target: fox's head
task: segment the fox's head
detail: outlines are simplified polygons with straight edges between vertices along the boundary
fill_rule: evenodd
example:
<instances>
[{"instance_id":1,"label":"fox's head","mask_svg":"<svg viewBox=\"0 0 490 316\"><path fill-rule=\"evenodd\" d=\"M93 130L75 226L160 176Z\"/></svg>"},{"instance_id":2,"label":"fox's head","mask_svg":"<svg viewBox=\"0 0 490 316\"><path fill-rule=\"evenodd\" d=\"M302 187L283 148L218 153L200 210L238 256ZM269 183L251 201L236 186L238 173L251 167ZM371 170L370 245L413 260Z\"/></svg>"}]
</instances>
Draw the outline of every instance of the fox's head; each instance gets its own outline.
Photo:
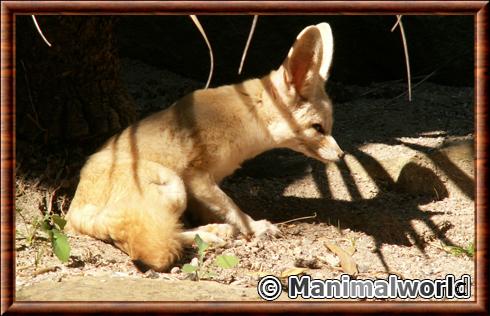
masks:
<instances>
[{"instance_id":1,"label":"fox's head","mask_svg":"<svg viewBox=\"0 0 490 316\"><path fill-rule=\"evenodd\" d=\"M333 39L330 27L326 22L316 25L307 27L300 33L281 66L264 79L268 94L268 100L274 109L274 117L270 123L269 128L271 135L280 146L287 147L323 162L334 161L342 158L344 154L331 135L333 122L331 101L324 90L331 64L333 52Z\"/></svg>"}]
</instances>

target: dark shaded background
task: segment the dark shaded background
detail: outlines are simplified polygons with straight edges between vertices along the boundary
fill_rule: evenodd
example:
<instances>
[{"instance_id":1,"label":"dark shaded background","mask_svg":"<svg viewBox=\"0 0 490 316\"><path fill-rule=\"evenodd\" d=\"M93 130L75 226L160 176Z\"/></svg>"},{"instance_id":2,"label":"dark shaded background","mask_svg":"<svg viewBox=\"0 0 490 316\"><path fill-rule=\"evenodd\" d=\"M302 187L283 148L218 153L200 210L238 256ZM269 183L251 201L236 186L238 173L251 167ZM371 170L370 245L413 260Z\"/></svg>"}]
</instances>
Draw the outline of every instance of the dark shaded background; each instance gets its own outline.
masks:
<instances>
[{"instance_id":1,"label":"dark shaded background","mask_svg":"<svg viewBox=\"0 0 490 316\"><path fill-rule=\"evenodd\" d=\"M277 67L286 55L296 36L305 26L322 22L329 22L334 33L335 49L331 80L348 84L367 84L374 82L406 78L406 72L403 48L399 29L389 32L396 21L396 16L260 16L249 51L242 76L236 74L252 21L252 16L198 16L213 47L215 58L215 70L212 85L216 86L225 83L236 82L252 76L262 75ZM139 59L145 62L200 81L206 81L209 69L209 58L205 43L197 29L188 16L122 16L116 28L116 36L121 56ZM443 84L463 86L473 85L473 47L474 35L473 16L404 16L402 19L407 39L412 72L412 76L425 75L437 70L431 80Z\"/></svg>"}]
</instances>

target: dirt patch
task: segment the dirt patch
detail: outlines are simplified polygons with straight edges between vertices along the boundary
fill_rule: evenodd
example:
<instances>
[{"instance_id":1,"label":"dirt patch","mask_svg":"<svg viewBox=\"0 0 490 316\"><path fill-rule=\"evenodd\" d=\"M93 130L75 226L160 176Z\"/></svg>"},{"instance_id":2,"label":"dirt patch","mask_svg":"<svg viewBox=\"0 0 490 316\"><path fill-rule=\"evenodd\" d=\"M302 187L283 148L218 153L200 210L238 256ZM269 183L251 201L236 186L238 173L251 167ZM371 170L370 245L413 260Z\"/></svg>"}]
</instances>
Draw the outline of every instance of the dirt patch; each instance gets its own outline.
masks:
<instances>
[{"instance_id":1,"label":"dirt patch","mask_svg":"<svg viewBox=\"0 0 490 316\"><path fill-rule=\"evenodd\" d=\"M41 301L163 301L215 301L242 300L255 300L259 299L256 289L239 287L231 285L224 285L216 282L206 281L195 282L190 280L144 279L137 277L119 276L106 273L100 273L96 275L84 276L67 276L59 280L44 280L19 292L16 300L30 300L34 298Z\"/></svg>"},{"instance_id":2,"label":"dirt patch","mask_svg":"<svg viewBox=\"0 0 490 316\"><path fill-rule=\"evenodd\" d=\"M222 247L211 248L205 255L204 268L215 272L214 282L192 281L179 268L196 256L195 249L187 249L171 273L139 272L126 255L111 245L85 236L69 236L72 253L68 264L62 264L53 256L45 234L32 226L41 216L39 206L48 191L60 186L54 199L55 209L61 213L67 210L77 179L76 173L83 161L83 153L41 155L30 145L18 143L18 163L30 165L29 172L18 172L16 182L16 298L22 300L259 300L255 288L260 277L266 274L279 275L294 267L304 268L306 273L316 278L338 278L344 272L337 256L328 250L325 241L336 244L348 252L356 264L359 278L386 278L389 272L410 279L434 279L453 274L457 277L467 273L474 279L474 256L471 251L475 236L474 218L473 121L473 89L440 86L427 83L417 86L411 103L398 96L405 91L404 85L393 83L362 87L337 85L332 94L336 100L334 134L341 147L349 153L343 163L325 165L288 150L276 150L257 157L224 181L222 187L240 207L256 219L266 218L280 226L283 237L247 241L243 239L230 240ZM127 59L123 64L124 76L134 98L141 104L140 111L143 115L169 103L197 83ZM220 254L233 254L241 260L236 268L224 270L213 265L214 258ZM303 217L309 218L283 223Z\"/></svg>"}]
</instances>

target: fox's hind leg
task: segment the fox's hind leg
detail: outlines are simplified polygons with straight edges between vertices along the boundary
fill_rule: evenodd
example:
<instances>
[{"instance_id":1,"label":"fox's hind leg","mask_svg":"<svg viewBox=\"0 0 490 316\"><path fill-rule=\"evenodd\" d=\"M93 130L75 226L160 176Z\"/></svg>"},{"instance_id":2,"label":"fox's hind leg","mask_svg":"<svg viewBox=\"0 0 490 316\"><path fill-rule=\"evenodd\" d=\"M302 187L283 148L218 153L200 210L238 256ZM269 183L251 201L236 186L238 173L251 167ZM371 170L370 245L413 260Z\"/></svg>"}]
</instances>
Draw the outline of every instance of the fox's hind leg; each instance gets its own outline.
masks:
<instances>
[{"instance_id":1,"label":"fox's hind leg","mask_svg":"<svg viewBox=\"0 0 490 316\"><path fill-rule=\"evenodd\" d=\"M76 194L67 216L67 227L77 232L89 235L102 240L111 241L133 259L157 271L166 270L172 262L179 257L182 246L179 218L186 207L186 194L183 182L174 172L154 162L139 160L136 164L131 161L124 161L111 165L102 159L95 157L89 161L82 171L81 178Z\"/></svg>"}]
</instances>

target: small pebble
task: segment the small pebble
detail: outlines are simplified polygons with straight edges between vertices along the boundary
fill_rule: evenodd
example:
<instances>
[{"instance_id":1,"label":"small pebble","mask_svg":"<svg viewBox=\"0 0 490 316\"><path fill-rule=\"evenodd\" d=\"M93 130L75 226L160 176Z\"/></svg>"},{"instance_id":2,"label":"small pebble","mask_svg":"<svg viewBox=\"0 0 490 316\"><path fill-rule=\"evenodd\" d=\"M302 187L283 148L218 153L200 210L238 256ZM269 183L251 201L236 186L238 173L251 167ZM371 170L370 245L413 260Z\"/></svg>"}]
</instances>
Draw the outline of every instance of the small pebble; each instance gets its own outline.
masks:
<instances>
[{"instance_id":1,"label":"small pebble","mask_svg":"<svg viewBox=\"0 0 490 316\"><path fill-rule=\"evenodd\" d=\"M174 267L170 270L171 275L172 274L176 274L180 272L180 268L176 266Z\"/></svg>"},{"instance_id":2,"label":"small pebble","mask_svg":"<svg viewBox=\"0 0 490 316\"><path fill-rule=\"evenodd\" d=\"M369 265L364 263L360 263L359 265L358 263L358 269L359 273L367 273L369 270Z\"/></svg>"},{"instance_id":3,"label":"small pebble","mask_svg":"<svg viewBox=\"0 0 490 316\"><path fill-rule=\"evenodd\" d=\"M197 259L196 257L192 259L190 263L190 265L197 267L199 264L199 262L198 257Z\"/></svg>"},{"instance_id":4,"label":"small pebble","mask_svg":"<svg viewBox=\"0 0 490 316\"><path fill-rule=\"evenodd\" d=\"M236 280L232 282L231 281L230 285L236 285L234 286L238 285L241 285L243 282L243 280Z\"/></svg>"},{"instance_id":5,"label":"small pebble","mask_svg":"<svg viewBox=\"0 0 490 316\"><path fill-rule=\"evenodd\" d=\"M238 239L234 241L233 245L236 246L241 246L245 243L243 242L245 241Z\"/></svg>"},{"instance_id":6,"label":"small pebble","mask_svg":"<svg viewBox=\"0 0 490 316\"><path fill-rule=\"evenodd\" d=\"M301 258L296 258L294 265L297 267L307 268L314 269L319 269L321 266L317 258L307 258L309 259Z\"/></svg>"},{"instance_id":7,"label":"small pebble","mask_svg":"<svg viewBox=\"0 0 490 316\"><path fill-rule=\"evenodd\" d=\"M222 253L224 250L223 248L217 248L213 249L215 254L219 254L218 255Z\"/></svg>"},{"instance_id":8,"label":"small pebble","mask_svg":"<svg viewBox=\"0 0 490 316\"><path fill-rule=\"evenodd\" d=\"M145 278L154 279L155 279L159 278L159 274L153 270L149 270L144 274Z\"/></svg>"}]
</instances>

